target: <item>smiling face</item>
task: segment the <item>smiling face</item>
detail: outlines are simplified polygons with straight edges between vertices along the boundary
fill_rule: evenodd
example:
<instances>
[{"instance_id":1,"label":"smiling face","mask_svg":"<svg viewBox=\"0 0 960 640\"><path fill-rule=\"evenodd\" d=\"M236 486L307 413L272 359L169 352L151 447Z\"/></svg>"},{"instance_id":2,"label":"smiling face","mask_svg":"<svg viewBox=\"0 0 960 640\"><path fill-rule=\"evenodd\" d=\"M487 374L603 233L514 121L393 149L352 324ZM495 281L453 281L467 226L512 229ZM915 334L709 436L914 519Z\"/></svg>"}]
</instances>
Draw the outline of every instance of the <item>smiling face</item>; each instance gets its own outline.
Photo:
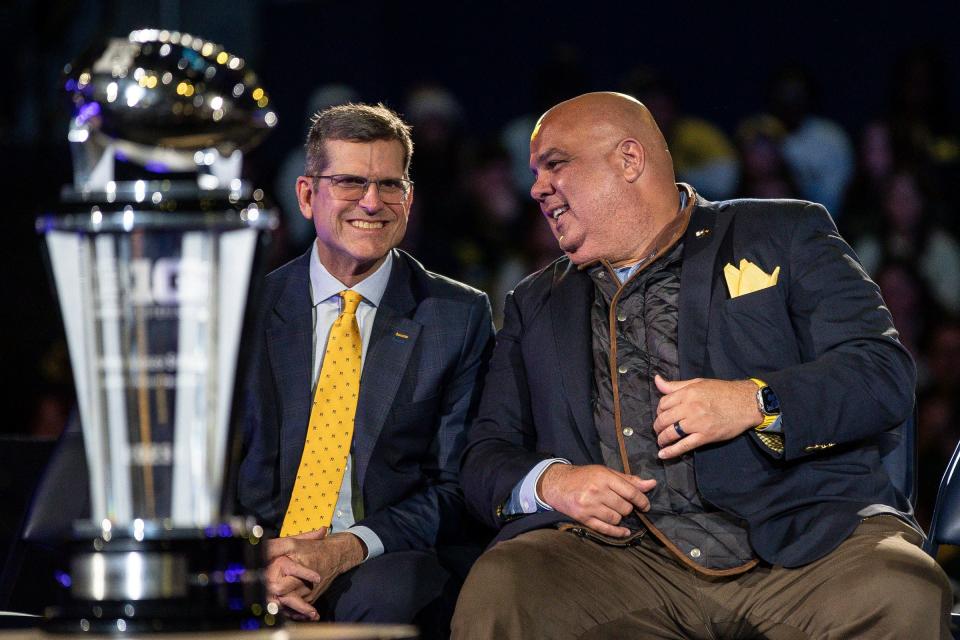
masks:
<instances>
[{"instance_id":1,"label":"smiling face","mask_svg":"<svg viewBox=\"0 0 960 640\"><path fill-rule=\"evenodd\" d=\"M584 95L561 104L547 112L538 123L531 137L530 168L536 178L530 193L537 202L561 248L576 265L603 259L618 265L632 263L644 257L651 241L677 211L678 199L671 162L662 135L646 109L634 99L620 94L599 93Z\"/></svg>"},{"instance_id":2,"label":"smiling face","mask_svg":"<svg viewBox=\"0 0 960 640\"><path fill-rule=\"evenodd\" d=\"M412 188L405 202L398 204L386 204L381 199L377 187L371 184L360 201L339 200L335 197L330 180L301 176L297 183L298 198L302 215L313 221L317 236L317 245L320 261L329 272L347 286L352 286L374 272L383 262L387 253L401 242L405 233L413 195ZM404 178L405 156L401 143L395 140L377 140L370 142L354 142L343 140L328 140L324 142L327 162L322 172L325 176L346 174L376 180Z\"/></svg>"},{"instance_id":3,"label":"smiling face","mask_svg":"<svg viewBox=\"0 0 960 640\"><path fill-rule=\"evenodd\" d=\"M639 251L651 233L646 204L638 197L637 182L644 170L644 151L636 140L625 137L623 131L600 119L584 118L578 110L565 109L555 113L548 113L537 126L531 139L530 167L536 178L530 194L538 203L560 247L574 263L579 265L602 259L617 263L639 259Z\"/></svg>"},{"instance_id":4,"label":"smiling face","mask_svg":"<svg viewBox=\"0 0 960 640\"><path fill-rule=\"evenodd\" d=\"M564 123L548 120L538 127L531 140L530 166L536 178L530 194L539 204L560 247L577 265L601 258L611 258L618 243L611 222L610 200L618 200L616 172L612 162L615 143L608 148L591 140L587 130L568 127Z\"/></svg>"}]
</instances>

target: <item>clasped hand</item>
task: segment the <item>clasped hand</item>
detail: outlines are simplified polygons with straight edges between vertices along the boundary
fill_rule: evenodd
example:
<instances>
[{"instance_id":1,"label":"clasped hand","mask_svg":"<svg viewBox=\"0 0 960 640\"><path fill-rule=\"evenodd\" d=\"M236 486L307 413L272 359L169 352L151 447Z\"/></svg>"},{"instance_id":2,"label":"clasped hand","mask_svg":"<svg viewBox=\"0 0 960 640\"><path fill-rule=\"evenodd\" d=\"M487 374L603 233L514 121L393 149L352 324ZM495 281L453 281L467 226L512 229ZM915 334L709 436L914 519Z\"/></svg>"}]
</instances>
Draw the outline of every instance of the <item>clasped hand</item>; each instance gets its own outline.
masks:
<instances>
[{"instance_id":1,"label":"clasped hand","mask_svg":"<svg viewBox=\"0 0 960 640\"><path fill-rule=\"evenodd\" d=\"M312 603L325 591L336 577L361 563L366 553L365 547L357 536L344 532L328 535L327 527L295 536L268 540L266 544L267 562L265 573L268 602L275 602L294 619L319 620L319 615Z\"/></svg>"}]
</instances>

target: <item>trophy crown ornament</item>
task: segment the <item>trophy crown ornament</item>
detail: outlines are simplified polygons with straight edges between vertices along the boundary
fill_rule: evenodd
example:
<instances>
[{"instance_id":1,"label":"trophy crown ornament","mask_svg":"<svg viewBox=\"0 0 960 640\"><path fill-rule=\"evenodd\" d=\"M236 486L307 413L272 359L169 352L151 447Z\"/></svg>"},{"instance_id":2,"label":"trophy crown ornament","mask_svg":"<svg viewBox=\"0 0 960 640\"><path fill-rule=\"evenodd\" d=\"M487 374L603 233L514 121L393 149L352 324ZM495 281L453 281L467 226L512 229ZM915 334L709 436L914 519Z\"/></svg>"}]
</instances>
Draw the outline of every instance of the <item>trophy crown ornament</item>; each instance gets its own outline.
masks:
<instances>
[{"instance_id":1,"label":"trophy crown ornament","mask_svg":"<svg viewBox=\"0 0 960 640\"><path fill-rule=\"evenodd\" d=\"M267 92L243 58L210 41L177 31L143 29L131 32L127 38L111 38L92 47L64 68L64 86L73 107L69 135L74 157L75 188L95 190L114 180L113 161L130 162L157 176L170 173L196 171L201 175L214 175L223 180L200 180L200 187L217 188L238 177L241 153L254 147L279 122Z\"/></svg>"}]
</instances>

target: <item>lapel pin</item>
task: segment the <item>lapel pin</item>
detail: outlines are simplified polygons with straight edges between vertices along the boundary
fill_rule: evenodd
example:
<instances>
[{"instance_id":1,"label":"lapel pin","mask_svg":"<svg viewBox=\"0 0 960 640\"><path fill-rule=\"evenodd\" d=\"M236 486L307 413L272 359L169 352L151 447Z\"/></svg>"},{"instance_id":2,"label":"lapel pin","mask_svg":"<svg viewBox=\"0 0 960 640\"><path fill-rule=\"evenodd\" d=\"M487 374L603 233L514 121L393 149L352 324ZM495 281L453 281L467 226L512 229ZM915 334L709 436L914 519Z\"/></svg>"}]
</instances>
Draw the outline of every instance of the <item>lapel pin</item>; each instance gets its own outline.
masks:
<instances>
[{"instance_id":1,"label":"lapel pin","mask_svg":"<svg viewBox=\"0 0 960 640\"><path fill-rule=\"evenodd\" d=\"M395 332L394 337L401 340L405 340L409 338L409 335L401 332Z\"/></svg>"},{"instance_id":2,"label":"lapel pin","mask_svg":"<svg viewBox=\"0 0 960 640\"><path fill-rule=\"evenodd\" d=\"M704 229L697 230L695 233L695 237L698 238L704 237L710 234L711 230L708 228L702 228Z\"/></svg>"}]
</instances>

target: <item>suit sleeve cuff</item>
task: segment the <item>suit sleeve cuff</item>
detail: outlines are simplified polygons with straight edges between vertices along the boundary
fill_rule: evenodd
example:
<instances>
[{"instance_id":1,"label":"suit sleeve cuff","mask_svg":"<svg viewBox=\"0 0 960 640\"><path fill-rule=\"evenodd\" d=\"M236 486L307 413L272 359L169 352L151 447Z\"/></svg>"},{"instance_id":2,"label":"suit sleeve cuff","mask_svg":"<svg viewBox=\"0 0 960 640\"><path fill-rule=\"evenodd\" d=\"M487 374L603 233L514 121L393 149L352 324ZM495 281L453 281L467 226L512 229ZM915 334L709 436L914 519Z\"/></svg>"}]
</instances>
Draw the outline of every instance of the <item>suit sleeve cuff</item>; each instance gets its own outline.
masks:
<instances>
[{"instance_id":1,"label":"suit sleeve cuff","mask_svg":"<svg viewBox=\"0 0 960 640\"><path fill-rule=\"evenodd\" d=\"M783 434L783 419L782 415L778 415L774 422L764 429L763 428L763 432L769 434Z\"/></svg>"},{"instance_id":2,"label":"suit sleeve cuff","mask_svg":"<svg viewBox=\"0 0 960 640\"><path fill-rule=\"evenodd\" d=\"M384 546L379 536L366 526L358 525L345 530L357 537L365 544L367 550L367 554L364 561L380 556L384 553Z\"/></svg>"}]
</instances>

